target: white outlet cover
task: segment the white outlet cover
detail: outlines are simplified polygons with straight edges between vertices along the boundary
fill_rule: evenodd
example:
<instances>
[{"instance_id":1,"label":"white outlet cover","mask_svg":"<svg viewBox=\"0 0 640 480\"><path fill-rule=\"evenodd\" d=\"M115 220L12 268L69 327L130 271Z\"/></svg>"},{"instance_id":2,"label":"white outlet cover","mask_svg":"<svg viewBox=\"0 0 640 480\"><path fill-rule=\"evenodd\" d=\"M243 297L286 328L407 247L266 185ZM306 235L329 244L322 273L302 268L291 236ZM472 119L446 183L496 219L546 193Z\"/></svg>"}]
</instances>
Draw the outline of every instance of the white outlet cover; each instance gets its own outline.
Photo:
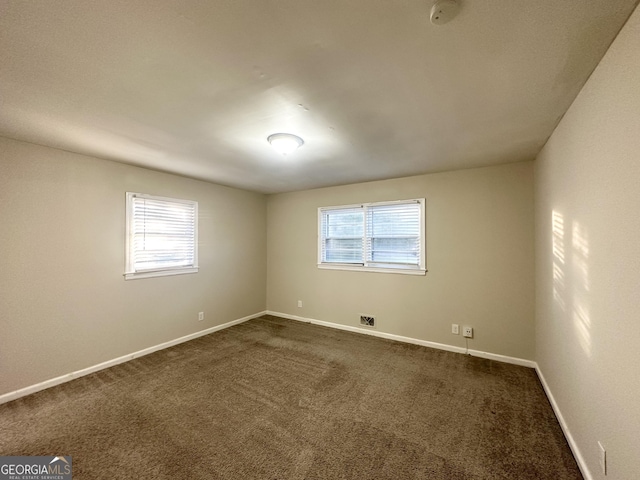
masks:
<instances>
[{"instance_id":1,"label":"white outlet cover","mask_svg":"<svg viewBox=\"0 0 640 480\"><path fill-rule=\"evenodd\" d=\"M463 327L463 336L468 338L472 338L473 336L473 328L471 327Z\"/></svg>"},{"instance_id":2,"label":"white outlet cover","mask_svg":"<svg viewBox=\"0 0 640 480\"><path fill-rule=\"evenodd\" d=\"M452 324L452 333L458 335L459 333L459 325L457 324Z\"/></svg>"}]
</instances>

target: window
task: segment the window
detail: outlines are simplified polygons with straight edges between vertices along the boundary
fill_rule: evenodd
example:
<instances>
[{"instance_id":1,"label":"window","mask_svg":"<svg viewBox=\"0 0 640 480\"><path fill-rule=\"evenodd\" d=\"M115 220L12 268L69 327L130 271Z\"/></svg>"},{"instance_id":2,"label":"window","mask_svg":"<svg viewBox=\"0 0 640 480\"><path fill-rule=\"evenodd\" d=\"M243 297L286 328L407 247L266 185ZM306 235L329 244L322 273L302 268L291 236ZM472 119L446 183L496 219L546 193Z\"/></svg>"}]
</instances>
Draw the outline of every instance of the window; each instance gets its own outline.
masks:
<instances>
[{"instance_id":1,"label":"window","mask_svg":"<svg viewBox=\"0 0 640 480\"><path fill-rule=\"evenodd\" d=\"M424 199L415 199L402 201L319 208L318 213L319 232L318 259L319 268L390 272L412 274L425 274L425 242L424 238L425 226Z\"/></svg>"},{"instance_id":2,"label":"window","mask_svg":"<svg viewBox=\"0 0 640 480\"><path fill-rule=\"evenodd\" d=\"M198 272L197 255L197 238L198 204L194 201L174 199L143 194L126 192L126 262L125 279L129 279L189 273Z\"/></svg>"}]
</instances>

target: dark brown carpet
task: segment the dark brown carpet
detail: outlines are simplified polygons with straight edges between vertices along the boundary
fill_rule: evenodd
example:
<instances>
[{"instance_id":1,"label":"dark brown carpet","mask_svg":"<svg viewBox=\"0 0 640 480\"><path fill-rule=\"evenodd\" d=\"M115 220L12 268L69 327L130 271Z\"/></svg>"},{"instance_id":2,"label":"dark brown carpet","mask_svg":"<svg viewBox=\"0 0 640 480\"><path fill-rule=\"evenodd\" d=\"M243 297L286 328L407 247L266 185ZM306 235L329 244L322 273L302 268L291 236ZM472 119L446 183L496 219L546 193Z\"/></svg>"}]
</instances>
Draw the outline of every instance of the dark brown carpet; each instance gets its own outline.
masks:
<instances>
[{"instance_id":1,"label":"dark brown carpet","mask_svg":"<svg viewBox=\"0 0 640 480\"><path fill-rule=\"evenodd\" d=\"M74 479L439 479L578 479L582 478L534 371L527 368L271 317L263 317L0 406L0 455L73 455Z\"/></svg>"}]
</instances>

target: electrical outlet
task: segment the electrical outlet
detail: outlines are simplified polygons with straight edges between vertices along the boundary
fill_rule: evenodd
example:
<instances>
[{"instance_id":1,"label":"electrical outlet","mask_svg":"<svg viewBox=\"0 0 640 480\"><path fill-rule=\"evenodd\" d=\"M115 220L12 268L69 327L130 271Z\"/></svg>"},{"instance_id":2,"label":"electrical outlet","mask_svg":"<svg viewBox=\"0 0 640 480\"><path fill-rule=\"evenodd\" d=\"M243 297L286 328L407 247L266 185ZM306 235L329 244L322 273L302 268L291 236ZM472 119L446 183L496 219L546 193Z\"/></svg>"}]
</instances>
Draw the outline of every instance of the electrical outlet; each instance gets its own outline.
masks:
<instances>
[{"instance_id":1,"label":"electrical outlet","mask_svg":"<svg viewBox=\"0 0 640 480\"><path fill-rule=\"evenodd\" d=\"M302 300L298 300L297 305L300 308L304 307L303 306L303 304Z\"/></svg>"},{"instance_id":2,"label":"electrical outlet","mask_svg":"<svg viewBox=\"0 0 640 480\"><path fill-rule=\"evenodd\" d=\"M458 335L459 333L459 325L457 324L452 324L452 328L451 330L452 334Z\"/></svg>"},{"instance_id":3,"label":"electrical outlet","mask_svg":"<svg viewBox=\"0 0 640 480\"><path fill-rule=\"evenodd\" d=\"M199 312L198 315L198 321L203 321L204 319L204 312Z\"/></svg>"},{"instance_id":4,"label":"electrical outlet","mask_svg":"<svg viewBox=\"0 0 640 480\"><path fill-rule=\"evenodd\" d=\"M606 451L603 445L598 441L599 453L599 464L601 468L602 473L606 476Z\"/></svg>"},{"instance_id":5,"label":"electrical outlet","mask_svg":"<svg viewBox=\"0 0 640 480\"><path fill-rule=\"evenodd\" d=\"M472 338L473 336L473 328L469 326L464 326L463 329L463 336L468 338Z\"/></svg>"}]
</instances>

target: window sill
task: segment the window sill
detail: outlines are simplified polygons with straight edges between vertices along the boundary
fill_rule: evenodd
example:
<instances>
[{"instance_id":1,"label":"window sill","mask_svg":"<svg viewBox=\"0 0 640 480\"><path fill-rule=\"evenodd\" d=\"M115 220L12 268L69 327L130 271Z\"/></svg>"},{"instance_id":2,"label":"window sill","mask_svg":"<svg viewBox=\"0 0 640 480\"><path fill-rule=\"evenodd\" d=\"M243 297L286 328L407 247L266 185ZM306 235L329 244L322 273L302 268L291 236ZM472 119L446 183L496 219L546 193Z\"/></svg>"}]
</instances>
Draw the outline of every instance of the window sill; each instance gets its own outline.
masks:
<instances>
[{"instance_id":1,"label":"window sill","mask_svg":"<svg viewBox=\"0 0 640 480\"><path fill-rule=\"evenodd\" d=\"M318 269L355 271L368 272L384 273L422 276L426 275L427 270L420 268L412 268L408 267L404 268L400 267L392 268L372 267L358 266L343 264L318 264Z\"/></svg>"},{"instance_id":2,"label":"window sill","mask_svg":"<svg viewBox=\"0 0 640 480\"><path fill-rule=\"evenodd\" d=\"M187 268L179 268L167 270L160 270L140 272L126 273L124 274L125 280L132 280L144 278L148 278L166 276L180 275L185 274L198 273L198 267L189 267Z\"/></svg>"}]
</instances>

